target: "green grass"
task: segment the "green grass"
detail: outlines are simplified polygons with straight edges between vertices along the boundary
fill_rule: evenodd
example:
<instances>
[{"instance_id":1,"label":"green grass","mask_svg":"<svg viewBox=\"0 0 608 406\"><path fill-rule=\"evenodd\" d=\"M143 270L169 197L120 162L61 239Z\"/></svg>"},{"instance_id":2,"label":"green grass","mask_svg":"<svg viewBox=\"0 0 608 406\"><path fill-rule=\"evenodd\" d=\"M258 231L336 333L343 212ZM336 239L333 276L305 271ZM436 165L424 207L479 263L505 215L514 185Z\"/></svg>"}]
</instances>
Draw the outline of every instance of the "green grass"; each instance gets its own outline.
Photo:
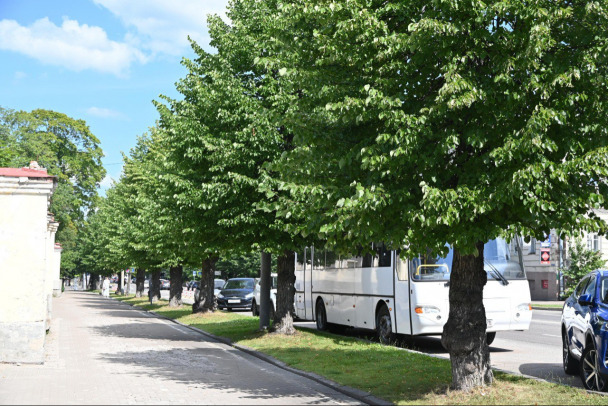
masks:
<instances>
[{"instance_id":1,"label":"green grass","mask_svg":"<svg viewBox=\"0 0 608 406\"><path fill-rule=\"evenodd\" d=\"M295 368L316 373L339 383L360 389L397 404L577 404L604 405L608 403L608 398L565 386L541 382L502 373L495 373L495 383L490 387L481 388L469 393L450 391L451 369L449 361L406 351L398 348L308 329L298 329L298 334L291 336L277 335L258 331L259 319L221 310L211 314L192 314L190 306L173 309L168 307L165 300L151 306L146 298L137 299L132 296L113 296L119 300L149 310L216 335L228 338L232 341L270 355Z\"/></svg>"}]
</instances>

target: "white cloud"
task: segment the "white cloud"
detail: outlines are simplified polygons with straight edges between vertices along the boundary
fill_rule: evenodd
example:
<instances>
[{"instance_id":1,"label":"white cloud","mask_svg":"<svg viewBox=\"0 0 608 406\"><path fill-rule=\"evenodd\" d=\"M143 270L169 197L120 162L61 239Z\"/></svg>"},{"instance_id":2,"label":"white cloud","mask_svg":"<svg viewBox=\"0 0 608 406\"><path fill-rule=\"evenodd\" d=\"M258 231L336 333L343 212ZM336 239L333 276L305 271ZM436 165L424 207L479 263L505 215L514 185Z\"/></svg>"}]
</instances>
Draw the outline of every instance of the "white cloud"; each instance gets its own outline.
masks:
<instances>
[{"instance_id":1,"label":"white cloud","mask_svg":"<svg viewBox=\"0 0 608 406\"><path fill-rule=\"evenodd\" d=\"M125 76L131 63L137 61L143 63L147 62L144 54L132 45L109 40L106 33L102 28L85 24L80 25L77 21L65 18L61 26L56 25L47 18L41 18L28 27L22 26L14 20L0 20L0 49L22 53L49 65L61 66L74 71L80 71L88 69L120 76Z\"/></svg>"},{"instance_id":2,"label":"white cloud","mask_svg":"<svg viewBox=\"0 0 608 406\"><path fill-rule=\"evenodd\" d=\"M103 189L107 189L111 187L112 187L115 182L115 181L110 175L106 175L102 181L100 183L99 187Z\"/></svg>"},{"instance_id":3,"label":"white cloud","mask_svg":"<svg viewBox=\"0 0 608 406\"><path fill-rule=\"evenodd\" d=\"M133 29L127 36L127 41L153 53L161 53L173 55L182 55L184 50L189 47L187 37L188 35L203 47L208 48L209 37L206 28L207 14L217 14L224 18L228 0L127 0L94 0L95 3L106 8L120 19L128 28Z\"/></svg>"},{"instance_id":4,"label":"white cloud","mask_svg":"<svg viewBox=\"0 0 608 406\"><path fill-rule=\"evenodd\" d=\"M127 118L123 113L113 110L106 108L102 108L93 106L87 109L86 113L92 116L103 118L123 119Z\"/></svg>"}]
</instances>

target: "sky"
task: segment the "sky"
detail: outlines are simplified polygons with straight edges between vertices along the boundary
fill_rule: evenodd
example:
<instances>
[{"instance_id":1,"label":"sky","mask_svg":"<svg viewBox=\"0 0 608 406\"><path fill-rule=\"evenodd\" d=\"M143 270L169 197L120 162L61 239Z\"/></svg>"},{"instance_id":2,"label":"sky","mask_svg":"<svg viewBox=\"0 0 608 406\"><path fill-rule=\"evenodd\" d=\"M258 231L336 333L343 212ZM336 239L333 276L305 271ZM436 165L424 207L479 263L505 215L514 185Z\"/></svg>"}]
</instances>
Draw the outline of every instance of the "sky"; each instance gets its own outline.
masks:
<instances>
[{"instance_id":1,"label":"sky","mask_svg":"<svg viewBox=\"0 0 608 406\"><path fill-rule=\"evenodd\" d=\"M0 106L8 109L29 111L39 108L61 112L73 118L85 120L92 132L100 140L105 156L102 161L109 175L102 181L101 194L120 176L122 165L122 152L128 154L139 136L155 124L159 114L151 102L163 95L178 99L175 83L187 73L180 63L183 58L193 58L194 54L187 39L188 35L205 49L212 52L206 27L206 15L217 14L225 19L227 0L0 0Z\"/></svg>"}]
</instances>

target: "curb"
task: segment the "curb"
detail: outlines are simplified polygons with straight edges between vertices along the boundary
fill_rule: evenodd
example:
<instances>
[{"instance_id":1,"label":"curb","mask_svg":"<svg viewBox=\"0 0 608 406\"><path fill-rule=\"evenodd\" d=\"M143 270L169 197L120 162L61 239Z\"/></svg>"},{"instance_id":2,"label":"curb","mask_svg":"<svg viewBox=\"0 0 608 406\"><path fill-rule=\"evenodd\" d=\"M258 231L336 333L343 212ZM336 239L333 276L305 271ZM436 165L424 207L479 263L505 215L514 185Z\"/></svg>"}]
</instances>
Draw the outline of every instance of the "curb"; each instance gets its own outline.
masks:
<instances>
[{"instance_id":1,"label":"curb","mask_svg":"<svg viewBox=\"0 0 608 406\"><path fill-rule=\"evenodd\" d=\"M311 372L308 372L293 368L281 361L273 357L242 345L233 343L230 339L214 335L194 327L185 324L152 311L146 310L127 303L110 298L122 305L128 306L153 315L158 318L169 321L226 345L227 345L279 368L311 380L368 405L394 405L392 403L374 396L371 393L347 386L339 384L326 378Z\"/></svg>"}]
</instances>

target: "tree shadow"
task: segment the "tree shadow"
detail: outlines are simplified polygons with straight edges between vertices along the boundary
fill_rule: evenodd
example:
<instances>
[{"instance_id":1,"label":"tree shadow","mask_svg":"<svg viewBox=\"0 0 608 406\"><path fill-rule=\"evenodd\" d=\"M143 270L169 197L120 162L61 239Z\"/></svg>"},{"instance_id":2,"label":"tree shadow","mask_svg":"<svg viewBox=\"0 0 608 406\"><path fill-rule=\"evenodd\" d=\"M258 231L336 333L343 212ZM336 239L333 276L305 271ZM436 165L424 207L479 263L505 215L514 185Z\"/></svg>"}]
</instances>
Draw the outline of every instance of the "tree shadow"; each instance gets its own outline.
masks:
<instances>
[{"instance_id":1,"label":"tree shadow","mask_svg":"<svg viewBox=\"0 0 608 406\"><path fill-rule=\"evenodd\" d=\"M540 378L552 382L582 388L582 383L580 377L577 375L567 375L564 371L561 363L528 363L520 365L519 371L523 374Z\"/></svg>"},{"instance_id":2,"label":"tree shadow","mask_svg":"<svg viewBox=\"0 0 608 406\"><path fill-rule=\"evenodd\" d=\"M269 401L280 398L281 403L314 404L335 403L336 398L340 400L352 400L339 393L297 375L267 364L261 365L262 361L234 349L214 344L203 348L180 348L168 350L129 351L103 354L103 359L107 362L129 366L129 374L148 378L152 377L161 380L169 380L187 385L199 390L205 390L205 403L242 403L243 399L260 399ZM331 394L331 397L319 393L320 390Z\"/></svg>"}]
</instances>

